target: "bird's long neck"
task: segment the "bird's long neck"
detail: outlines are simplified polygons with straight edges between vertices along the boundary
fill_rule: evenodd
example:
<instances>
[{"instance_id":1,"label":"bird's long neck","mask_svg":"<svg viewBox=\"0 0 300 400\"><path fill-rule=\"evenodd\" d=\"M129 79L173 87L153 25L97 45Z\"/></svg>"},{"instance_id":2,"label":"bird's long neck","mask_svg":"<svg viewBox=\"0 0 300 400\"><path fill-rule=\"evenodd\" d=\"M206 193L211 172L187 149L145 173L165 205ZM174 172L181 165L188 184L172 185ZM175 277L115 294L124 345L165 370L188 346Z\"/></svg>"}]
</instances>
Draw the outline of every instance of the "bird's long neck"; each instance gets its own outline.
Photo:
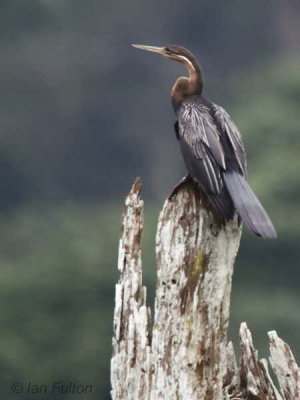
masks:
<instances>
[{"instance_id":1,"label":"bird's long neck","mask_svg":"<svg viewBox=\"0 0 300 400\"><path fill-rule=\"evenodd\" d=\"M172 94L172 101L175 108L178 108L180 105L187 97L195 95L201 95L203 87L203 81L201 69L196 61L193 62L186 58L182 56L180 61L186 66L190 77L181 77L177 79L172 89L171 96Z\"/></svg>"}]
</instances>

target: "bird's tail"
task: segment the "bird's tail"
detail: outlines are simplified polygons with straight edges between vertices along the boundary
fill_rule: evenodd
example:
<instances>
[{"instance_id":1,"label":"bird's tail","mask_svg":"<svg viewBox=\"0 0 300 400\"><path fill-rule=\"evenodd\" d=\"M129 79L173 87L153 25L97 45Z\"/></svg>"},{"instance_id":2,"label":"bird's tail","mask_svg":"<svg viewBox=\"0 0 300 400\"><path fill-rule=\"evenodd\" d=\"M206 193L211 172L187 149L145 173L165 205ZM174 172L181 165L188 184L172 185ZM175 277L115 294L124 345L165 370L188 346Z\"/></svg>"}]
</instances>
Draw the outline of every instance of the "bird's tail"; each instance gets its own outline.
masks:
<instances>
[{"instance_id":1,"label":"bird's tail","mask_svg":"<svg viewBox=\"0 0 300 400\"><path fill-rule=\"evenodd\" d=\"M244 176L243 176L237 172L225 172L223 176L224 176L225 183L234 205L243 221L252 232L265 238L277 238L277 233L269 217L261 204L250 187Z\"/></svg>"}]
</instances>

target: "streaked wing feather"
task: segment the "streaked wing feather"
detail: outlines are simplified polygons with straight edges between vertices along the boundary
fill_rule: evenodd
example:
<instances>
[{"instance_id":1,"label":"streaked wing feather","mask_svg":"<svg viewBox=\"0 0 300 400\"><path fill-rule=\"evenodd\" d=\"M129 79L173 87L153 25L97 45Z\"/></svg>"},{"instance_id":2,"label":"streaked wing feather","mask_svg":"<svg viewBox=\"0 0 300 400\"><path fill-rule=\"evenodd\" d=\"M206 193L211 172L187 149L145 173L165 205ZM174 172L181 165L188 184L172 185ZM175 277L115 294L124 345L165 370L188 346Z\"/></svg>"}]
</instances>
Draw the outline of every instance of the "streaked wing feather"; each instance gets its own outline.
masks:
<instances>
[{"instance_id":1,"label":"streaked wing feather","mask_svg":"<svg viewBox=\"0 0 300 400\"><path fill-rule=\"evenodd\" d=\"M246 176L247 165L246 164L246 157L241 135L238 129L225 109L220 106L213 104L213 108L215 115L216 120L217 120L221 128L223 133L225 133L231 145L235 155L237 161L242 173Z\"/></svg>"},{"instance_id":2,"label":"streaked wing feather","mask_svg":"<svg viewBox=\"0 0 300 400\"><path fill-rule=\"evenodd\" d=\"M201 104L191 103L184 103L180 108L179 117L179 135L182 142L182 149L191 174L194 178L200 180L205 187L206 184L206 190L211 193L220 193L223 183L221 176L220 168L226 169L224 152L217 129L207 107Z\"/></svg>"},{"instance_id":3,"label":"streaked wing feather","mask_svg":"<svg viewBox=\"0 0 300 400\"><path fill-rule=\"evenodd\" d=\"M180 144L183 156L189 172L189 174L204 190L208 194L219 194L223 186L223 182L221 178L220 169L219 167L211 155L203 145L201 157L196 157L192 152L191 146L184 140L180 140Z\"/></svg>"},{"instance_id":4,"label":"streaked wing feather","mask_svg":"<svg viewBox=\"0 0 300 400\"><path fill-rule=\"evenodd\" d=\"M204 143L209 148L218 164L224 169L226 169L224 152L217 129L207 107L201 104L193 103L187 103L182 105L179 115L179 128L182 136L191 146L196 155L201 155L202 151L197 147L202 147Z\"/></svg>"}]
</instances>

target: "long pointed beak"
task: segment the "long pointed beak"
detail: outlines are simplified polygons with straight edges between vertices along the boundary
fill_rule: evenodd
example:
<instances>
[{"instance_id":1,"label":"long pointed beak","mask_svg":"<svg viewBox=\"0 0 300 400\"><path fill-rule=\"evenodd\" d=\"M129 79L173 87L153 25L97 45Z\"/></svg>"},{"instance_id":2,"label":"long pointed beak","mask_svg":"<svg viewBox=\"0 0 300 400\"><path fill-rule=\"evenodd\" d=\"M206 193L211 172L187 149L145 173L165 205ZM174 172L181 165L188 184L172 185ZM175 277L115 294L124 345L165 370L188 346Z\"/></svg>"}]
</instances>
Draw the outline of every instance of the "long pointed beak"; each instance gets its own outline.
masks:
<instances>
[{"instance_id":1,"label":"long pointed beak","mask_svg":"<svg viewBox=\"0 0 300 400\"><path fill-rule=\"evenodd\" d=\"M147 51L148 51L161 54L164 55L164 47L149 46L143 45L132 44L133 47Z\"/></svg>"}]
</instances>

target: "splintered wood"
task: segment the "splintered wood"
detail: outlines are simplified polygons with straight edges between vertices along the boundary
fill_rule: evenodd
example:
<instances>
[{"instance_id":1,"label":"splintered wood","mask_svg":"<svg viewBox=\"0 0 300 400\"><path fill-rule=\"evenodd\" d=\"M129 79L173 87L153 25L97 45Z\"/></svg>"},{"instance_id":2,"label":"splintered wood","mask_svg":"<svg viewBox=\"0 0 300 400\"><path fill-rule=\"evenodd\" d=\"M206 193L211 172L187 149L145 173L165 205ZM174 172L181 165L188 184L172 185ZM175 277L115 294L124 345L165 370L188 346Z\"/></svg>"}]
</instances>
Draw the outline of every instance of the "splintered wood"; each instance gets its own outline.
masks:
<instances>
[{"instance_id":1,"label":"splintered wood","mask_svg":"<svg viewBox=\"0 0 300 400\"><path fill-rule=\"evenodd\" d=\"M212 212L204 199L192 185L186 185L170 200L166 201L159 218L156 241L157 281L153 327L151 323L150 309L146 304L146 289L142 284L141 241L143 225L143 203L140 197L141 181L137 179L125 201L118 264L120 278L116 288L114 320L113 352L111 366L112 400L197 400L250 399L299 400L299 369L288 346L274 332L270 332L271 363L278 378L281 394L277 390L270 377L266 360L259 360L246 324L242 324L240 333L241 345L241 362L238 368L232 343L227 343L227 333L230 308L231 282L234 262L239 246L241 231L237 217L229 222L220 221Z\"/></svg>"},{"instance_id":2,"label":"splintered wood","mask_svg":"<svg viewBox=\"0 0 300 400\"><path fill-rule=\"evenodd\" d=\"M142 284L141 242L143 226L143 202L140 198L141 181L137 178L125 202L122 229L119 246L118 268L120 272L120 280L116 286L114 320L113 354L111 364L112 399L148 399L151 375L149 372L151 367L150 356L150 310L146 305L146 289Z\"/></svg>"},{"instance_id":3,"label":"splintered wood","mask_svg":"<svg viewBox=\"0 0 300 400\"><path fill-rule=\"evenodd\" d=\"M233 266L240 239L240 228L236 219L224 225L217 221L212 213L203 205L203 201L192 185L181 190L172 201L167 201L160 215L157 232L156 248L158 277L156 293L152 348L152 362L155 372L152 379L152 399L168 398L173 399L222 399L222 393L224 369L226 362L227 331L229 316L229 307Z\"/></svg>"}]
</instances>

